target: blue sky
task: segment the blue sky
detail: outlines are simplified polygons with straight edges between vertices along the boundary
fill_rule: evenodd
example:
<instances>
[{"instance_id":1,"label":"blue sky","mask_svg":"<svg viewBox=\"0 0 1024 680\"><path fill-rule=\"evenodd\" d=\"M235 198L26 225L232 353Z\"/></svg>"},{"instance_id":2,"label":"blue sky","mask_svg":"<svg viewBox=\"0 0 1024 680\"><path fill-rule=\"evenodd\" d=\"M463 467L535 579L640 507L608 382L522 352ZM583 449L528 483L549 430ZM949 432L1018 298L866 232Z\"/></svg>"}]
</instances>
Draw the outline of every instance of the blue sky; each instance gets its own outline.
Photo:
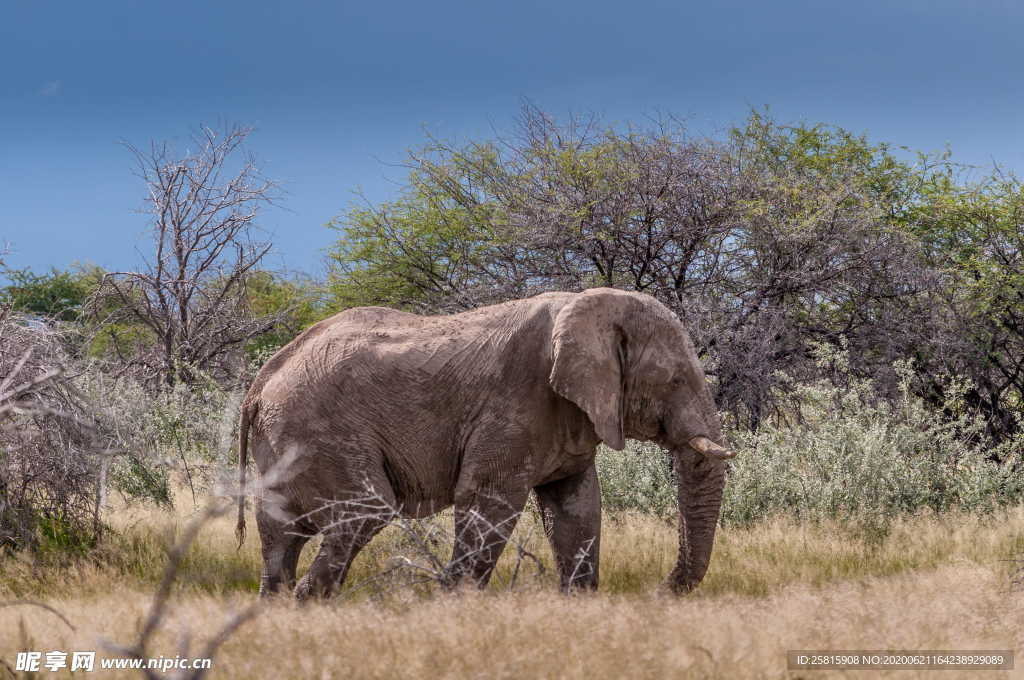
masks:
<instances>
[{"instance_id":1,"label":"blue sky","mask_svg":"<svg viewBox=\"0 0 1024 680\"><path fill-rule=\"evenodd\" d=\"M1024 4L1014 0L886 0L660 1L387 2L97 0L93 2L8 0L0 5L0 240L13 248L8 265L43 270L82 261L117 269L135 266L144 243L143 186L132 174L131 159L118 140L183 139L198 123L243 122L258 128L250 143L268 175L282 182L287 192L280 209L266 212L262 223L277 247L270 265L315 273L322 270L322 252L335 236L322 225L350 204L357 189L376 202L395 195L404 151L423 142L425 128L442 137L468 139L508 127L525 97L551 113L595 112L610 122L636 120L659 111L686 117L696 132L715 133L743 120L750 108L768 106L779 121L829 122L881 140L934 152L949 144L960 161L985 165L995 161L1024 175Z\"/></svg>"}]
</instances>

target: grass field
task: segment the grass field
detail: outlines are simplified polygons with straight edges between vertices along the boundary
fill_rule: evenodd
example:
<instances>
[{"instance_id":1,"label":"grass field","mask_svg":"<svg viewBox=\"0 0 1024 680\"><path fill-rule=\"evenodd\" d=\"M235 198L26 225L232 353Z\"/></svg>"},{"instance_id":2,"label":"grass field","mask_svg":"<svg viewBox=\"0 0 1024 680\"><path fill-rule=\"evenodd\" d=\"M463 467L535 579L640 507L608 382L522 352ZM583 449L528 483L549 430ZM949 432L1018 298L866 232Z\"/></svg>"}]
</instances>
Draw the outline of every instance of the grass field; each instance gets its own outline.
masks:
<instances>
[{"instance_id":1,"label":"grass field","mask_svg":"<svg viewBox=\"0 0 1024 680\"><path fill-rule=\"evenodd\" d=\"M896 521L885 531L834 522L798 524L786 519L721 530L709 574L697 593L679 599L665 594L657 587L671 567L677 545L673 524L643 515L620 515L605 518L600 593L567 597L557 594L549 556L533 514L524 515L517 538L549 565L543 574L527 561L510 589L517 553L508 550L489 591L442 594L428 586L404 587L393 581L347 590L334 601L300 607L285 598L270 602L223 646L213 663L213 678L429 678L674 678L877 677L879 672L786 672L787 649L1024 649L1024 593L1014 588L1016 557L1024 556L1024 507L985 515L947 514ZM6 560L0 570L0 599L25 598L47 603L65 615L75 630L47 611L31 606L0 607L0 656L13 666L16 651L100 649L100 639L129 643L145 613L166 562L165 549L181 531L190 513L120 510L112 521L121 531L95 559L34 564L26 560ZM256 599L259 541L252 538L236 552L232 521L222 517L205 526L182 567L170 611L148 653L174 657L186 633L197 644L212 635L225 617ZM358 584L386 567L391 556L406 549L401 533L388 529L365 550L354 567L348 584ZM891 677L920 677L928 672L892 671ZM943 671L941 678L973 677L967 672ZM93 676L118 677L117 671L97 671Z\"/></svg>"}]
</instances>

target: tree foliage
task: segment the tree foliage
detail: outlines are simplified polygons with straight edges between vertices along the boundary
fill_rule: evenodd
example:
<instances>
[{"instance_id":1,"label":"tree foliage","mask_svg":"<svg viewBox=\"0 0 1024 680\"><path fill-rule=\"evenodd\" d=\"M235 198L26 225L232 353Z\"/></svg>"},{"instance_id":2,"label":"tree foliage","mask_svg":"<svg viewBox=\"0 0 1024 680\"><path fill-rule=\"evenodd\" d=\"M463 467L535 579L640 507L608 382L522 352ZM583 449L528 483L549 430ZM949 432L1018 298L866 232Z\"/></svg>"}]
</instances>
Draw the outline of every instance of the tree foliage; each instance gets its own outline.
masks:
<instances>
[{"instance_id":1,"label":"tree foliage","mask_svg":"<svg viewBox=\"0 0 1024 680\"><path fill-rule=\"evenodd\" d=\"M1015 431L1024 412L1024 185L1020 180L997 169L990 175L974 181L956 182L952 172L937 176L929 187L928 195L916 211L914 226L930 267L941 277L943 285L934 300L942 321L935 325L936 339L921 356L933 373L969 375L974 383L966 398L988 415L991 432ZM931 384L936 396L942 393L941 385Z\"/></svg>"},{"instance_id":2,"label":"tree foliage","mask_svg":"<svg viewBox=\"0 0 1024 680\"><path fill-rule=\"evenodd\" d=\"M40 317L62 321L74 321L79 319L84 303L95 288L102 273L98 268L81 268L76 271L52 268L49 273L37 274L28 268L17 270L9 270L4 273L9 283L0 290L0 303L8 305L14 310Z\"/></svg>"},{"instance_id":3,"label":"tree foliage","mask_svg":"<svg viewBox=\"0 0 1024 680\"><path fill-rule=\"evenodd\" d=\"M262 270L253 273L248 279L245 292L248 312L258 318L273 318L278 321L273 328L251 339L245 347L251 359L263 359L277 349L286 344L299 333L326 316L325 303L321 284L303 275L286 276L269 271Z\"/></svg>"},{"instance_id":4,"label":"tree foliage","mask_svg":"<svg viewBox=\"0 0 1024 680\"><path fill-rule=\"evenodd\" d=\"M911 356L921 371L920 389L938 403L952 375L965 374L975 383L976 399L1004 435L1013 432L1024 380L1020 339L1020 183L1000 175L976 185L957 181L961 169L946 154L917 156L839 128L823 125L781 125L758 111L722 139L696 138L674 119L657 120L647 128L604 126L593 118L573 117L562 123L527 105L512 136L457 145L434 139L410 154L408 184L399 200L355 207L332 223L342 236L331 253L330 290L334 307L381 304L425 311L453 311L550 290L576 290L601 285L648 292L684 317L716 386L718 405L752 426L779 410L780 374L807 381L822 375L810 349L821 342L848 349L857 373L873 378L883 394L897 396L893 361Z\"/></svg>"}]
</instances>

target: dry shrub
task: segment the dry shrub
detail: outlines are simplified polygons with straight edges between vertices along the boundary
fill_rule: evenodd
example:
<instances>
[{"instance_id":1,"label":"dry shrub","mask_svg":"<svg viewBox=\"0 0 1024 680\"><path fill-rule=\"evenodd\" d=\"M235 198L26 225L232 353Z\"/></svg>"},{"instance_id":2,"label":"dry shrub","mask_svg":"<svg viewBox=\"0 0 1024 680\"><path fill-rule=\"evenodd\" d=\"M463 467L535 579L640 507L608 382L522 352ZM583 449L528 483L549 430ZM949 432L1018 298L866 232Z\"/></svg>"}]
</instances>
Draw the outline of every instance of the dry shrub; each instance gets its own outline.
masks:
<instances>
[{"instance_id":1,"label":"dry shrub","mask_svg":"<svg viewBox=\"0 0 1024 680\"><path fill-rule=\"evenodd\" d=\"M0 546L7 548L83 548L94 539L99 527L98 509L100 481L104 466L82 397L64 373L69 358L61 331L42 322L11 314L8 308L0 311Z\"/></svg>"},{"instance_id":2,"label":"dry shrub","mask_svg":"<svg viewBox=\"0 0 1024 680\"><path fill-rule=\"evenodd\" d=\"M195 385L149 390L130 376L114 377L100 365L75 354L80 328L54 321L44 321L0 308L0 546L12 550L85 552L101 535L112 494L169 507L177 476L190 490L193 503L218 480L231 446L239 399L238 392L223 389L200 372Z\"/></svg>"},{"instance_id":3,"label":"dry shrub","mask_svg":"<svg viewBox=\"0 0 1024 680\"><path fill-rule=\"evenodd\" d=\"M206 383L187 389L147 390L130 376L112 377L99 365L75 355L76 329L66 324L16 315L0 309L0 545L12 550L28 549L37 554L51 550L82 552L95 544L103 529L108 496L115 491L130 499L141 499L169 507L175 470L194 494L209 487L224 465L223 455L230 451L238 395Z\"/></svg>"}]
</instances>

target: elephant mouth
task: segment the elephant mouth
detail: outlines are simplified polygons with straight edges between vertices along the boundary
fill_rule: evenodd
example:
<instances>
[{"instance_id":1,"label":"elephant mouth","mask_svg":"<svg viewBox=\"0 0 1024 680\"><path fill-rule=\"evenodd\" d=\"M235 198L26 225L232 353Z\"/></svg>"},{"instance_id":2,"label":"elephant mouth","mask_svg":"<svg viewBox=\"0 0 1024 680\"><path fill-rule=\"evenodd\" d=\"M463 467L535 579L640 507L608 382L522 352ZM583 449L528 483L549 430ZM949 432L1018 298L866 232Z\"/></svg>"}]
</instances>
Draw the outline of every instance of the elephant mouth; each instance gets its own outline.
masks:
<instances>
[{"instance_id":1,"label":"elephant mouth","mask_svg":"<svg viewBox=\"0 0 1024 680\"><path fill-rule=\"evenodd\" d=\"M722 446L703 436L697 436L692 438L688 442L689 446L706 457L718 460L726 460L734 458L737 453Z\"/></svg>"}]
</instances>

